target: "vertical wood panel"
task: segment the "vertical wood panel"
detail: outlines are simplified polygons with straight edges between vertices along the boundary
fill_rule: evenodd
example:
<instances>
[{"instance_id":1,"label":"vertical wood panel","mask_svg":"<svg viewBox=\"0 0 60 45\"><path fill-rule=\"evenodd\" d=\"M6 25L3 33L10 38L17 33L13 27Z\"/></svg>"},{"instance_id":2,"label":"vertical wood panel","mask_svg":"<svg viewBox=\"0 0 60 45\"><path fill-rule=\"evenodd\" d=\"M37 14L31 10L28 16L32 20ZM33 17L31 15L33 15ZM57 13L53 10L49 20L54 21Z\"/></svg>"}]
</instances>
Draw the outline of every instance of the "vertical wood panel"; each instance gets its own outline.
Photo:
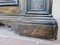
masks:
<instances>
[{"instance_id":1,"label":"vertical wood panel","mask_svg":"<svg viewBox=\"0 0 60 45\"><path fill-rule=\"evenodd\" d=\"M48 11L50 11L49 7L50 5L50 1L52 0L27 0L27 9L26 13L31 14L50 14L50 12Z\"/></svg>"}]
</instances>

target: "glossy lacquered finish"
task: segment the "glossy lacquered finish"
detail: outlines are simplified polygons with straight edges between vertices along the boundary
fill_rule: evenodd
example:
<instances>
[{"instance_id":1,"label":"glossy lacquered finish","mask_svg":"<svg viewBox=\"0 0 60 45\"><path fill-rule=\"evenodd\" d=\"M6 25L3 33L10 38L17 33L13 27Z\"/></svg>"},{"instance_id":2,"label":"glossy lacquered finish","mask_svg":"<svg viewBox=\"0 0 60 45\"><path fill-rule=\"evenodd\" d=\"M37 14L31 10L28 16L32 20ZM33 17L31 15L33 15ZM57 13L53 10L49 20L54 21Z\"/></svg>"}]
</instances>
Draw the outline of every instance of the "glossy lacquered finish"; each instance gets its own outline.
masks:
<instances>
[{"instance_id":1,"label":"glossy lacquered finish","mask_svg":"<svg viewBox=\"0 0 60 45\"><path fill-rule=\"evenodd\" d=\"M46 39L57 39L57 32L58 28L57 23L55 19L53 19L52 15L51 11L52 13L52 0L26 0L26 13L24 13L28 15L24 16L24 18L21 18L23 19L19 22L21 23L18 23L18 27L16 31L20 34L25 36L34 37ZM39 17L39 15L40 15L40 16ZM46 17L46 15L47 15L47 16ZM50 16L49 17L49 15L50 15Z\"/></svg>"},{"instance_id":2,"label":"glossy lacquered finish","mask_svg":"<svg viewBox=\"0 0 60 45\"><path fill-rule=\"evenodd\" d=\"M19 5L15 7L19 7L18 8L16 8L20 10L20 12L18 11L16 11L20 13L17 14L15 13L11 15L12 14L7 15L9 14L3 14L6 16L1 17L3 16L0 16L1 20L4 20L2 22L7 25L12 27L12 29L16 30L14 31L20 34L21 35L32 37L40 38L47 39L57 39L57 35L58 27L57 23L55 19L53 19L52 10L52 0L19 0ZM14 16L13 17L13 15L14 15Z\"/></svg>"}]
</instances>

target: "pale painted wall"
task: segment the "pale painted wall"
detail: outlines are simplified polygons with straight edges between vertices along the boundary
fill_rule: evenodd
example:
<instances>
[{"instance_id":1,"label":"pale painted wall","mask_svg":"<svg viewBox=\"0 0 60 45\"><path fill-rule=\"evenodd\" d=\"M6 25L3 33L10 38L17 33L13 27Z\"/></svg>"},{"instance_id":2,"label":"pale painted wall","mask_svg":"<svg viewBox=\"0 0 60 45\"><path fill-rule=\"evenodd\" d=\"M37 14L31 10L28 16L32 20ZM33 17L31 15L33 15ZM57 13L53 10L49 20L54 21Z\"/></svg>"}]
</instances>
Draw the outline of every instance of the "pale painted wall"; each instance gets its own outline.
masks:
<instances>
[{"instance_id":1,"label":"pale painted wall","mask_svg":"<svg viewBox=\"0 0 60 45\"><path fill-rule=\"evenodd\" d=\"M57 20L58 24L58 29L59 27L58 31L58 36L59 34L58 38L60 36L59 32L60 34L60 0L53 0L53 8L52 13L53 17Z\"/></svg>"}]
</instances>

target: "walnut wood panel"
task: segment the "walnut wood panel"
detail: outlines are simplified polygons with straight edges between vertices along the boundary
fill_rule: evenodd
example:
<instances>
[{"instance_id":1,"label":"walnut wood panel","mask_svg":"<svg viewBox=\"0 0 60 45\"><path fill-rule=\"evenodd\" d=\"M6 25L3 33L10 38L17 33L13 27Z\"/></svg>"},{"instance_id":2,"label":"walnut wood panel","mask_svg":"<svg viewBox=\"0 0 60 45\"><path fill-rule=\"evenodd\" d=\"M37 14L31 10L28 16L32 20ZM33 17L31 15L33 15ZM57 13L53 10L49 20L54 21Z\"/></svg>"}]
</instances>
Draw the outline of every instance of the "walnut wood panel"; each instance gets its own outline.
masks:
<instances>
[{"instance_id":1,"label":"walnut wood panel","mask_svg":"<svg viewBox=\"0 0 60 45\"><path fill-rule=\"evenodd\" d=\"M39 25L27 24L21 24L20 26L19 24L19 28L18 32L22 35L29 36L30 37L34 37L47 39L53 39L54 37L54 29L52 25L48 26L50 25Z\"/></svg>"},{"instance_id":2,"label":"walnut wood panel","mask_svg":"<svg viewBox=\"0 0 60 45\"><path fill-rule=\"evenodd\" d=\"M3 6L1 7L0 5L0 13L11 14L19 14L20 10L19 12L19 7L15 6Z\"/></svg>"}]
</instances>

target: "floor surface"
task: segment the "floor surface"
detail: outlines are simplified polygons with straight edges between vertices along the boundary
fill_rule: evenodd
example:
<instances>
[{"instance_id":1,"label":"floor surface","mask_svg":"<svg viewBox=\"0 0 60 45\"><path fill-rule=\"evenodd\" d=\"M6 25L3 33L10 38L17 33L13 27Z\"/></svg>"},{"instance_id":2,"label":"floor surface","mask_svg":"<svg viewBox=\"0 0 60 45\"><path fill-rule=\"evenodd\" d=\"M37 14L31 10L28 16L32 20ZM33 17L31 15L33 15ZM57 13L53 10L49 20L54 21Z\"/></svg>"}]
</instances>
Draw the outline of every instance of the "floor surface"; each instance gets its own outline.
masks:
<instances>
[{"instance_id":1,"label":"floor surface","mask_svg":"<svg viewBox=\"0 0 60 45\"><path fill-rule=\"evenodd\" d=\"M17 34L15 34L15 33L11 28L5 27L0 27L0 45L60 45L60 40L58 35L58 39L53 41L49 40L45 40L41 39L33 38L21 36Z\"/></svg>"}]
</instances>

